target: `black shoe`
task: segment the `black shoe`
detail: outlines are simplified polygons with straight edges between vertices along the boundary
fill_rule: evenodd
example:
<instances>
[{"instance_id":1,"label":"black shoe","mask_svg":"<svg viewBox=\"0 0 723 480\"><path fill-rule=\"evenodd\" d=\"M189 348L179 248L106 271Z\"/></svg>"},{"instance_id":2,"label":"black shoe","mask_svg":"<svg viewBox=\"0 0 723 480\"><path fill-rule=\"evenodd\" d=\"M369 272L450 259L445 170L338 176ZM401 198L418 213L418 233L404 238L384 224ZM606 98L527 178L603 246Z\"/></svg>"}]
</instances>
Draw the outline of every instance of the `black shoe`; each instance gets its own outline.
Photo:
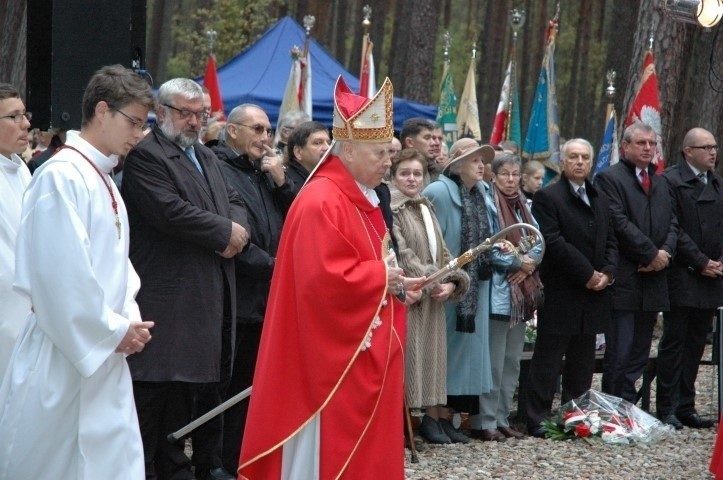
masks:
<instances>
[{"instance_id":1,"label":"black shoe","mask_svg":"<svg viewBox=\"0 0 723 480\"><path fill-rule=\"evenodd\" d=\"M219 467L208 470L197 471L195 474L197 480L236 480L236 476L232 475L222 467Z\"/></svg>"},{"instance_id":2,"label":"black shoe","mask_svg":"<svg viewBox=\"0 0 723 480\"><path fill-rule=\"evenodd\" d=\"M703 428L709 428L713 427L714 423L713 421L701 418L697 413L693 413L693 414L685 416L681 416L679 419L682 424L690 428L702 429Z\"/></svg>"},{"instance_id":3,"label":"black shoe","mask_svg":"<svg viewBox=\"0 0 723 480\"><path fill-rule=\"evenodd\" d=\"M683 428L683 424L681 422L675 414L670 414L663 416L659 417L661 421L665 424L673 426L676 430L680 430Z\"/></svg>"},{"instance_id":4,"label":"black shoe","mask_svg":"<svg viewBox=\"0 0 723 480\"><path fill-rule=\"evenodd\" d=\"M446 444L453 443L447 434L442 429L439 422L424 414L419 430L419 432L426 441L433 444Z\"/></svg>"},{"instance_id":5,"label":"black shoe","mask_svg":"<svg viewBox=\"0 0 723 480\"><path fill-rule=\"evenodd\" d=\"M547 438L546 437L547 431L545 427L541 425L536 425L532 426L528 426L528 434L533 437L543 439Z\"/></svg>"},{"instance_id":6,"label":"black shoe","mask_svg":"<svg viewBox=\"0 0 723 480\"><path fill-rule=\"evenodd\" d=\"M453 443L461 443L466 444L470 442L470 438L465 435L455 428L449 420L445 418L441 418L437 421L441 427L443 431L449 438Z\"/></svg>"}]
</instances>

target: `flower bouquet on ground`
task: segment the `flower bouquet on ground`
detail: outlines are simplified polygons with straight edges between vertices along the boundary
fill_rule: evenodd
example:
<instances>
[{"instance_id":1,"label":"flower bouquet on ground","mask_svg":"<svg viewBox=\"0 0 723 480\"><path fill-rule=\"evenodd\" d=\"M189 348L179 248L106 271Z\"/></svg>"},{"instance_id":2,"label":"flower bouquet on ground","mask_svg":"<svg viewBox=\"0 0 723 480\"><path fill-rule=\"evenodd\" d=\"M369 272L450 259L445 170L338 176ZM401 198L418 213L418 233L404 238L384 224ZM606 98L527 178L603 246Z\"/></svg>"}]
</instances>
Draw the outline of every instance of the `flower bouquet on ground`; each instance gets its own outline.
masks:
<instances>
[{"instance_id":1,"label":"flower bouquet on ground","mask_svg":"<svg viewBox=\"0 0 723 480\"><path fill-rule=\"evenodd\" d=\"M673 427L664 424L660 421L629 402L617 397L599 392L591 389L578 398L569 402L562 406L558 414L542 423L547 431L547 438L558 440L581 438L587 441L595 441L599 440L605 443L627 444L632 443L654 443L664 438L674 431Z\"/></svg>"}]
</instances>

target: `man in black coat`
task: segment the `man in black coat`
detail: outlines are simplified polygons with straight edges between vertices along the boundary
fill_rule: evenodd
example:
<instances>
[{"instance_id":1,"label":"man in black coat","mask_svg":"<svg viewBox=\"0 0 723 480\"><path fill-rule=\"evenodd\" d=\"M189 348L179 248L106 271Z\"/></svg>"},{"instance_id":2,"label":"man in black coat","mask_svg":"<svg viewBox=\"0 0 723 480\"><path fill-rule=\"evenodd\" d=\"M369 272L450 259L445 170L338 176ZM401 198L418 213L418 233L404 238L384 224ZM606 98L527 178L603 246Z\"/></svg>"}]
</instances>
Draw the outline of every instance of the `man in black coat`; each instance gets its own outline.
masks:
<instances>
[{"instance_id":1,"label":"man in black coat","mask_svg":"<svg viewBox=\"0 0 723 480\"><path fill-rule=\"evenodd\" d=\"M316 166L329 148L330 146L330 138L328 128L319 122L313 121L309 121L301 124L294 128L288 139L287 150L288 165L287 174L294 184L295 191L298 192L302 188L311 172Z\"/></svg>"},{"instance_id":2,"label":"man in black coat","mask_svg":"<svg viewBox=\"0 0 723 480\"><path fill-rule=\"evenodd\" d=\"M267 114L257 105L243 104L230 111L225 129L225 139L212 149L222 163L222 170L228 181L244 200L247 209L250 228L250 243L248 249L236 257L236 341L232 375L227 394L228 399L252 385L271 280L284 217L296 195L293 182L286 176L282 159L271 146L270 123ZM247 399L225 411L223 419L223 449L222 458L225 469L230 472L236 472L248 407Z\"/></svg>"},{"instance_id":3,"label":"man in black coat","mask_svg":"<svg viewBox=\"0 0 723 480\"><path fill-rule=\"evenodd\" d=\"M695 382L707 335L715 309L723 303L723 180L715 169L718 146L713 135L705 129L695 128L687 133L683 141L682 157L678 163L665 171L663 176L668 182L680 228L676 255L668 273L671 310L665 313L663 335L658 347L656 405L657 414L663 421L676 427L708 428L713 426L713 422L698 416L695 407Z\"/></svg>"},{"instance_id":4,"label":"man in black coat","mask_svg":"<svg viewBox=\"0 0 723 480\"><path fill-rule=\"evenodd\" d=\"M193 459L205 464L193 477L182 439L171 446L165 437L191 421L194 397L207 399L204 410L221 402L220 386L230 376L235 308L235 279L233 257L245 247L248 241L246 214L242 199L225 181L218 161L211 151L197 142L204 115L202 89L190 79L172 79L159 88L156 127L127 155L122 188L130 223L130 258L141 279L141 288L137 298L142 317L155 322L153 346L128 358L134 384L134 393L144 447L147 478L176 479L207 478L210 470L220 468L220 458ZM198 445L198 456L202 456L202 447ZM213 446L207 446L206 452L213 452Z\"/></svg>"},{"instance_id":5,"label":"man in black coat","mask_svg":"<svg viewBox=\"0 0 723 480\"><path fill-rule=\"evenodd\" d=\"M596 176L595 185L609 198L619 252L619 260L613 297L613 309L611 321L605 330L606 348L603 364L602 391L632 402L636 400L635 382L642 374L648 360L654 326L659 312L669 310L668 288L665 270L675 251L679 230L667 184L663 178L655 174L655 165L651 164L657 145L656 132L648 124L636 123L624 130L622 145L624 156L619 163L608 168Z\"/></svg>"},{"instance_id":6,"label":"man in black coat","mask_svg":"<svg viewBox=\"0 0 723 480\"><path fill-rule=\"evenodd\" d=\"M593 165L593 147L585 139L571 139L562 146L562 172L561 180L536 193L532 205L532 212L538 223L546 244L546 252L540 267L540 278L545 287L545 303L538 310L538 333L529 373L529 387L527 399L528 430L532 436L545 437L545 429L539 425L550 413L558 376L562 370L563 403L581 395L590 388L594 371L596 334L602 332L610 317L610 290L618 260L617 244L613 230L609 203L606 197L600 194L587 179Z\"/></svg>"}]
</instances>

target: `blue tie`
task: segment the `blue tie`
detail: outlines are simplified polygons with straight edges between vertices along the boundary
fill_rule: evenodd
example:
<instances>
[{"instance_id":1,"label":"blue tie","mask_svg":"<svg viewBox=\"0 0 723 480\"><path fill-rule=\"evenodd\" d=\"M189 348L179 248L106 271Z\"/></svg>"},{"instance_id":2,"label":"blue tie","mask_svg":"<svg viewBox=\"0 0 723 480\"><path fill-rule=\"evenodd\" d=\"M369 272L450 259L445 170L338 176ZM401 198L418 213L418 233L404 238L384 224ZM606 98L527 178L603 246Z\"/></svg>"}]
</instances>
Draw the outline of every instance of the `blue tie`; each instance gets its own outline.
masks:
<instances>
[{"instance_id":1,"label":"blue tie","mask_svg":"<svg viewBox=\"0 0 723 480\"><path fill-rule=\"evenodd\" d=\"M184 151L188 157L194 164L198 170L200 174L204 176L202 168L195 154L195 152L193 146L186 148Z\"/></svg>"}]
</instances>

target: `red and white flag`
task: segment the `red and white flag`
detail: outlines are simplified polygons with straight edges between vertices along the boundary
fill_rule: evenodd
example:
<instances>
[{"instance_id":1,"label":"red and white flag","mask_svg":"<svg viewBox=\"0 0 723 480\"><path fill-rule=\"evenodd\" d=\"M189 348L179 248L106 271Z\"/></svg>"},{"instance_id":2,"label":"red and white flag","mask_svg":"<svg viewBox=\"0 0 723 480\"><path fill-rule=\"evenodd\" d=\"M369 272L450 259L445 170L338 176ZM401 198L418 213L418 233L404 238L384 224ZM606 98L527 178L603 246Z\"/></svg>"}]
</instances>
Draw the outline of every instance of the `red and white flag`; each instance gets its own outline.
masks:
<instances>
[{"instance_id":1,"label":"red and white flag","mask_svg":"<svg viewBox=\"0 0 723 480\"><path fill-rule=\"evenodd\" d=\"M373 98L377 91L375 77L375 69L373 55L373 44L369 38L369 34L365 34L363 38L362 53L362 61L360 73L360 84L359 95L369 98Z\"/></svg>"},{"instance_id":2,"label":"red and white flag","mask_svg":"<svg viewBox=\"0 0 723 480\"><path fill-rule=\"evenodd\" d=\"M512 61L510 61L507 68L495 117L489 144L496 145L505 139L505 133L508 116L508 106L510 101L511 73Z\"/></svg>"},{"instance_id":3,"label":"red and white flag","mask_svg":"<svg viewBox=\"0 0 723 480\"><path fill-rule=\"evenodd\" d=\"M203 81L204 85L209 91L211 99L211 116L221 120L225 119L223 104L222 99L215 61L215 56L210 53L208 60L204 78Z\"/></svg>"},{"instance_id":4,"label":"red and white flag","mask_svg":"<svg viewBox=\"0 0 723 480\"><path fill-rule=\"evenodd\" d=\"M655 67L654 58L652 50L648 50L645 55L641 80L630 110L624 124L624 129L636 122L642 122L648 124L655 130L657 138L657 146L655 156L651 163L655 164L657 173L662 172L665 167L663 155L661 110L657 77Z\"/></svg>"}]
</instances>

